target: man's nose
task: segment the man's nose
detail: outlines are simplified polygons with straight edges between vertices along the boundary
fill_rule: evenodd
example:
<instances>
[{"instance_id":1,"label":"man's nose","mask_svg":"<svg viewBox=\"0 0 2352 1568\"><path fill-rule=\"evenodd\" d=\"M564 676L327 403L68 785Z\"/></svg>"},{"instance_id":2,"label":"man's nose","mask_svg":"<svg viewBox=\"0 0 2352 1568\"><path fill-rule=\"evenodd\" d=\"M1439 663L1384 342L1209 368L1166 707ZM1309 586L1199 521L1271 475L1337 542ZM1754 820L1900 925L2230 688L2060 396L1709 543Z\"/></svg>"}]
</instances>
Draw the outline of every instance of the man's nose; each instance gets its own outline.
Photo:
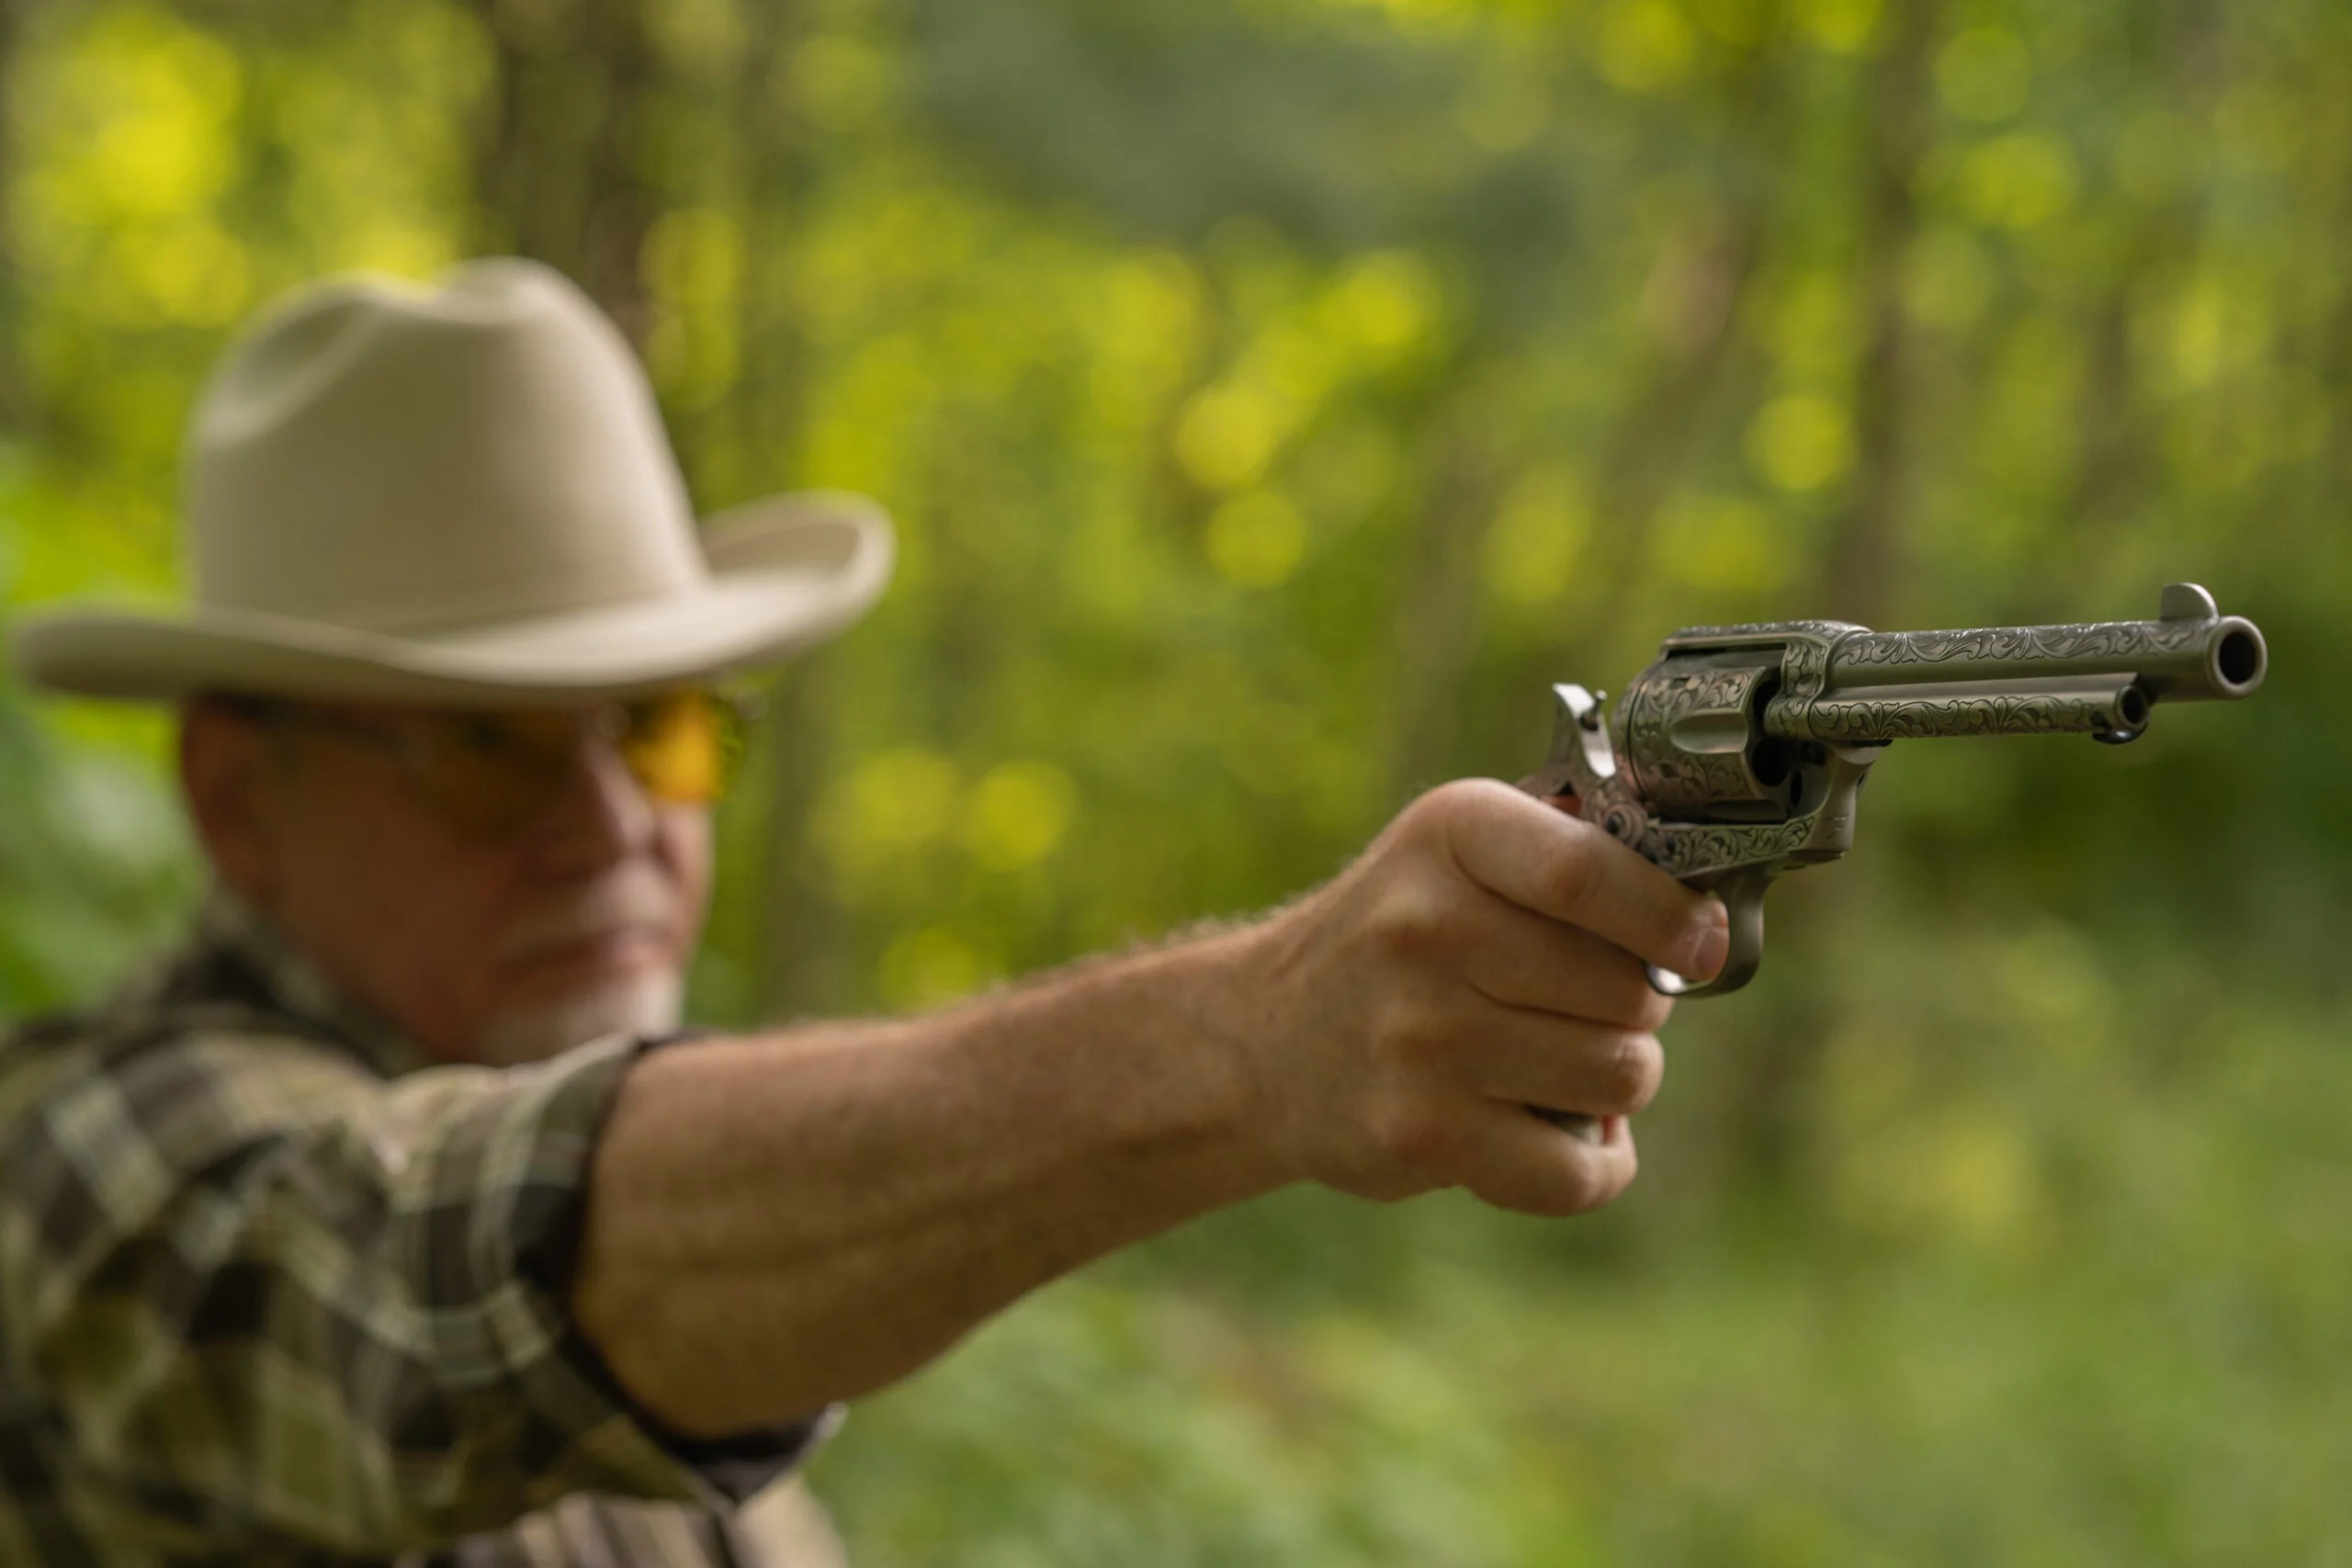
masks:
<instances>
[{"instance_id":1,"label":"man's nose","mask_svg":"<svg viewBox=\"0 0 2352 1568\"><path fill-rule=\"evenodd\" d=\"M548 845L550 854L568 868L600 866L646 848L654 839L658 817L653 803L609 739L594 734L583 734L553 817Z\"/></svg>"}]
</instances>

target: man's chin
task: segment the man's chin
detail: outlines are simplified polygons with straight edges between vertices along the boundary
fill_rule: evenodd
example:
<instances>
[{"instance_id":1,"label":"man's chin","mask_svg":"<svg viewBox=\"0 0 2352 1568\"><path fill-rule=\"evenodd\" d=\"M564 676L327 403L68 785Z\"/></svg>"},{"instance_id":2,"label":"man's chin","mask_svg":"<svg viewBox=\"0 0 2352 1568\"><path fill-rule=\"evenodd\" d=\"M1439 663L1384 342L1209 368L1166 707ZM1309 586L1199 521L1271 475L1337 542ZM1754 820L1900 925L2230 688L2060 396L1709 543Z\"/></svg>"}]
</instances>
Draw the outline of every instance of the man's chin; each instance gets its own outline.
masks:
<instances>
[{"instance_id":1,"label":"man's chin","mask_svg":"<svg viewBox=\"0 0 2352 1568\"><path fill-rule=\"evenodd\" d=\"M674 971L642 972L605 980L547 1000L523 1005L491 1018L478 1036L476 1055L482 1063L503 1066L545 1060L596 1040L615 1035L645 1036L670 1032L680 1025L684 982Z\"/></svg>"}]
</instances>

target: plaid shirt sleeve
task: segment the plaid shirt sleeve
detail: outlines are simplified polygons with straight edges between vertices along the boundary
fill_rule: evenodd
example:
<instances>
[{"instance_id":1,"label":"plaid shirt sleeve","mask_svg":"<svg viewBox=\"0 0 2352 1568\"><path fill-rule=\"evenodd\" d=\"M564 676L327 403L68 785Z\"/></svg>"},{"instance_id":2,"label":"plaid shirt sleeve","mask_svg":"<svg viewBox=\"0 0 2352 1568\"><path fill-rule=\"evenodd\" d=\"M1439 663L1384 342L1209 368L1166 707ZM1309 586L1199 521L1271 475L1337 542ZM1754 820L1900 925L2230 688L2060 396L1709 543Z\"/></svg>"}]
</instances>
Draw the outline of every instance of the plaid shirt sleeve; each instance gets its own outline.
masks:
<instances>
[{"instance_id":1,"label":"plaid shirt sleeve","mask_svg":"<svg viewBox=\"0 0 2352 1568\"><path fill-rule=\"evenodd\" d=\"M9 1381L57 1412L77 1465L157 1550L298 1540L326 1551L385 1556L499 1527L571 1493L601 1492L722 1507L790 1466L792 1441L751 1445L765 1462L707 1465L634 1411L571 1323L561 1301L591 1150L635 1046L616 1040L526 1068L434 1067L390 1080L297 1035L191 1030L81 1054L17 1111L0 1197L0 1314Z\"/></svg>"}]
</instances>

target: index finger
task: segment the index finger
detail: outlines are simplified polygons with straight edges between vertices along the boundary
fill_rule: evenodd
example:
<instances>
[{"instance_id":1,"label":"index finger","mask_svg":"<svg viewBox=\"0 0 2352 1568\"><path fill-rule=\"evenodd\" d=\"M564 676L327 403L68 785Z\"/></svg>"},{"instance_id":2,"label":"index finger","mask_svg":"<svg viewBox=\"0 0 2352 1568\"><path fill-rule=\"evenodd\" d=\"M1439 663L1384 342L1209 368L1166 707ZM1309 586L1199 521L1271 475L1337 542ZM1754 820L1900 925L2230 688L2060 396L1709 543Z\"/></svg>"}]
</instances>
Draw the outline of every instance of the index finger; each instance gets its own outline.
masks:
<instances>
[{"instance_id":1,"label":"index finger","mask_svg":"<svg viewBox=\"0 0 2352 1568\"><path fill-rule=\"evenodd\" d=\"M1498 781L1465 781L1445 790L1451 797L1442 819L1444 840L1456 863L1473 881L1522 908L1593 932L1648 963L1695 980L1712 978L1728 953L1728 918L1720 900L1690 889L1604 831Z\"/></svg>"}]
</instances>

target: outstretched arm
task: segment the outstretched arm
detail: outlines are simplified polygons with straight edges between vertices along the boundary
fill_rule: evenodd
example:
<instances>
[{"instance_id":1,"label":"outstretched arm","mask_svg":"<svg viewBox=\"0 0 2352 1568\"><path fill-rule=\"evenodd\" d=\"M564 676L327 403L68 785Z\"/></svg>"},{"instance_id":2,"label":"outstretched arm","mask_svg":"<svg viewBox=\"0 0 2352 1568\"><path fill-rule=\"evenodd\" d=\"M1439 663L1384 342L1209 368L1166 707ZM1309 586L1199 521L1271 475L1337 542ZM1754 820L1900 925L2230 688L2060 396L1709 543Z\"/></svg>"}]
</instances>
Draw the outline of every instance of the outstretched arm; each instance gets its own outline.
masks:
<instances>
[{"instance_id":1,"label":"outstretched arm","mask_svg":"<svg viewBox=\"0 0 2352 1568\"><path fill-rule=\"evenodd\" d=\"M1609 1202L1634 1178L1634 1147L1624 1120L1656 1092L1667 1003L1645 982L1644 961L1703 976L1723 959L1723 912L1589 826L1498 783L1447 784L1415 802L1340 878L1255 924L1127 958L1096 961L946 1012L906 1021L832 1023L670 1047L641 1059L624 1081L595 1156L573 1310L626 1388L682 1431L712 1436L805 1413L902 1378L1025 1292L1115 1247L1288 1182L1307 1179L1384 1201L1456 1184L1511 1209L1567 1215ZM1580 1138L1529 1114L1534 1105L1604 1117L1597 1139Z\"/></svg>"}]
</instances>

